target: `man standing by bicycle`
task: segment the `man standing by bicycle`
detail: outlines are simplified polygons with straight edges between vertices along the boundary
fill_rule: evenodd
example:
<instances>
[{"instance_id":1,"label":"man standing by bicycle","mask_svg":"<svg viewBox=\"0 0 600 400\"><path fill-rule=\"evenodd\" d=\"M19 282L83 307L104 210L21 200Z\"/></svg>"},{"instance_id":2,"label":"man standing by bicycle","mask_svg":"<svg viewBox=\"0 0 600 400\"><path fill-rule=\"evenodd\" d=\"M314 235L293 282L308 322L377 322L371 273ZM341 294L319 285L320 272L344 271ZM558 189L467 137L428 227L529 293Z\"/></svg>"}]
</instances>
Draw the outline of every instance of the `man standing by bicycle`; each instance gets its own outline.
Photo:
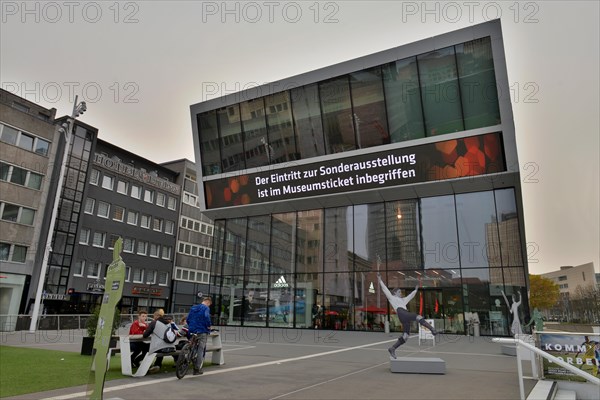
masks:
<instances>
[{"instance_id":1,"label":"man standing by bicycle","mask_svg":"<svg viewBox=\"0 0 600 400\"><path fill-rule=\"evenodd\" d=\"M204 296L202 300L201 304L194 305L191 309L187 317L187 321L189 330L189 334L196 334L197 338L196 346L197 355L193 375L199 375L203 374L202 367L208 336L210 334L212 325L210 315L210 306L212 303L212 298L209 296Z\"/></svg>"}]
</instances>

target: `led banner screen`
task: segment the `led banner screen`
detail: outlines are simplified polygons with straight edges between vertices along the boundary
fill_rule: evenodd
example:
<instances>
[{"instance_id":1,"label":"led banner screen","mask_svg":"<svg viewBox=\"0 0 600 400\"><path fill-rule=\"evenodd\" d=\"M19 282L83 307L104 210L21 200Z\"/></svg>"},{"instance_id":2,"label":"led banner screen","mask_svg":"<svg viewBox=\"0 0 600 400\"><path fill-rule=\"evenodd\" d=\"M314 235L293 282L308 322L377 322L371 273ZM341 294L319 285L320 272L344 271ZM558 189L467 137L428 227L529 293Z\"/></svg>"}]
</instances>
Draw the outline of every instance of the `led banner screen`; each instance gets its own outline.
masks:
<instances>
[{"instance_id":1,"label":"led banner screen","mask_svg":"<svg viewBox=\"0 0 600 400\"><path fill-rule=\"evenodd\" d=\"M416 146L302 165L291 165L286 168L270 169L254 173L204 182L207 209L262 203L322 195L348 192L471 176L475 176L505 171L506 169L501 143L501 132L444 141Z\"/></svg>"}]
</instances>

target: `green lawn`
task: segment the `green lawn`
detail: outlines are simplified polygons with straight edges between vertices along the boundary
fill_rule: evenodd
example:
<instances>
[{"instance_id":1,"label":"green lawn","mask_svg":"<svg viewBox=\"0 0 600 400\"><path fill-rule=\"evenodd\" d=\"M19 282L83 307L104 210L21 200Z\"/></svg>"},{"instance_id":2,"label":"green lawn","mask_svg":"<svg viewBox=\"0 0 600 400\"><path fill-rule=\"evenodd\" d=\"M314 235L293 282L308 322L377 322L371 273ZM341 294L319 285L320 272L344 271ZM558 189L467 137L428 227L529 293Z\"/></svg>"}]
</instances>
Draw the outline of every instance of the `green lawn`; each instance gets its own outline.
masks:
<instances>
[{"instance_id":1,"label":"green lawn","mask_svg":"<svg viewBox=\"0 0 600 400\"><path fill-rule=\"evenodd\" d=\"M92 356L82 356L77 353L38 349L31 349L19 347L0 346L0 397L7 397L62 388L88 384L92 359ZM111 358L110 367L105 380L128 379L121 374L120 356L118 355ZM166 357L163 364L163 371L174 372L172 358Z\"/></svg>"}]
</instances>

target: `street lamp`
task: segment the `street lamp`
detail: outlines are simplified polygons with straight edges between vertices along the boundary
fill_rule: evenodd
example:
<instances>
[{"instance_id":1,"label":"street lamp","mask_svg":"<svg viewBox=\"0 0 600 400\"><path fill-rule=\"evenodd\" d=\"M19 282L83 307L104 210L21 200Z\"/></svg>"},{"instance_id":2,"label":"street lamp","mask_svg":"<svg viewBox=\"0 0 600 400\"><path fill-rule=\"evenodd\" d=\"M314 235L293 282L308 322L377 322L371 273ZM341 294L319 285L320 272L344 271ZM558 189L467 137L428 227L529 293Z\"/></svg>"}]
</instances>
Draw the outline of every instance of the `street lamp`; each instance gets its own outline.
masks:
<instances>
[{"instance_id":1,"label":"street lamp","mask_svg":"<svg viewBox=\"0 0 600 400\"><path fill-rule=\"evenodd\" d=\"M38 281L38 286L33 310L31 318L31 322L29 332L33 333L36 331L42 297L44 290L45 277L48 268L49 254L51 250L54 229L58 211L59 204L62 193L62 189L64 178L67 160L71 144L71 137L75 119L87 110L87 106L85 101L78 103L78 97L76 95L71 116L66 123L63 123L59 130L65 136L65 147L63 151L63 156L52 214L48 231L46 244L40 273Z\"/></svg>"}]
</instances>

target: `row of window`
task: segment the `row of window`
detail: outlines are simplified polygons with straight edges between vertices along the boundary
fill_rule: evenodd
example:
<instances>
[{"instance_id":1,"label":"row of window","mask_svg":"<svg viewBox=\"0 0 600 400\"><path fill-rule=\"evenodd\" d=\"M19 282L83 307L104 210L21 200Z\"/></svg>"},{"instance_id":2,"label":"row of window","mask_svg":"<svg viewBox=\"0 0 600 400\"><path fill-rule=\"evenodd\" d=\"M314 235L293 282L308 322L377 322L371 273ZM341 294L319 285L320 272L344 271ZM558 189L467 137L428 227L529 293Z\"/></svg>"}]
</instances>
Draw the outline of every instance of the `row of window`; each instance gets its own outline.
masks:
<instances>
[{"instance_id":1,"label":"row of window","mask_svg":"<svg viewBox=\"0 0 600 400\"><path fill-rule=\"evenodd\" d=\"M185 281L197 283L209 284L210 274L204 271L198 271L190 269L179 267L175 267L175 279L181 281Z\"/></svg>"},{"instance_id":2,"label":"row of window","mask_svg":"<svg viewBox=\"0 0 600 400\"><path fill-rule=\"evenodd\" d=\"M0 123L0 141L12 145L17 146L25 150L33 152L43 156L47 156L50 148L50 142L46 140L7 125Z\"/></svg>"},{"instance_id":3,"label":"row of window","mask_svg":"<svg viewBox=\"0 0 600 400\"><path fill-rule=\"evenodd\" d=\"M163 232L167 234L174 234L175 228L174 230L175 222L156 217L146 214L140 214L139 212L131 210L127 210L123 207L115 205L89 197L86 200L84 211L87 214L94 215L95 210L98 217L109 219L119 222L125 222L130 225L138 226L138 220L139 222L139 226L146 229L153 229L154 231ZM125 214L127 214L126 221L125 218ZM111 212L111 207L112 206L112 215Z\"/></svg>"},{"instance_id":4,"label":"row of window","mask_svg":"<svg viewBox=\"0 0 600 400\"><path fill-rule=\"evenodd\" d=\"M203 172L205 176L269 165L410 140L500 124L500 117L491 42L490 38L486 37L340 76L334 78L198 114L197 119Z\"/></svg>"},{"instance_id":5,"label":"row of window","mask_svg":"<svg viewBox=\"0 0 600 400\"><path fill-rule=\"evenodd\" d=\"M210 248L190 243L179 241L178 244L178 251L179 253L196 257L208 259L210 260L212 252Z\"/></svg>"},{"instance_id":6,"label":"row of window","mask_svg":"<svg viewBox=\"0 0 600 400\"><path fill-rule=\"evenodd\" d=\"M37 190L40 190L42 183L43 175L20 167L1 162L0 163L0 180Z\"/></svg>"},{"instance_id":7,"label":"row of window","mask_svg":"<svg viewBox=\"0 0 600 400\"><path fill-rule=\"evenodd\" d=\"M5 221L14 222L27 225L33 225L35 217L36 211L33 209L9 203L1 202L0 205L0 218Z\"/></svg>"},{"instance_id":8,"label":"row of window","mask_svg":"<svg viewBox=\"0 0 600 400\"><path fill-rule=\"evenodd\" d=\"M4 242L0 242L0 261L8 261L18 263L25 263L26 259L26 255L28 250L27 246L18 245Z\"/></svg>"},{"instance_id":9,"label":"row of window","mask_svg":"<svg viewBox=\"0 0 600 400\"><path fill-rule=\"evenodd\" d=\"M141 240L137 240L137 254L151 257L160 258L162 253L162 258L170 260L172 256L172 246L163 245ZM85 228L81 228L79 236L79 244L86 245L90 245L97 247L104 248L106 243L107 233L98 231L92 233L91 229ZM128 253L134 253L136 246L136 239L127 237L123 238L123 252ZM119 235L110 234L109 238L108 249L114 249L114 245L119 237Z\"/></svg>"},{"instance_id":10,"label":"row of window","mask_svg":"<svg viewBox=\"0 0 600 400\"><path fill-rule=\"evenodd\" d=\"M177 199L160 192L145 188L140 185L134 184L123 180L117 179L113 176L107 175L106 174L102 176L101 187L111 191L115 190L115 181L116 183L116 191L121 194L130 196L136 199L142 199L146 202L162 207L168 206L166 207L171 210L176 210L177 206ZM93 168L90 178L90 184L98 186L100 180L100 171Z\"/></svg>"},{"instance_id":11,"label":"row of window","mask_svg":"<svg viewBox=\"0 0 600 400\"><path fill-rule=\"evenodd\" d=\"M181 227L186 229L191 230L205 234L209 236L213 236L214 225L208 224L191 218L182 216L181 221Z\"/></svg>"},{"instance_id":12,"label":"row of window","mask_svg":"<svg viewBox=\"0 0 600 400\"><path fill-rule=\"evenodd\" d=\"M167 286L169 281L169 273L164 271L148 270L144 268L133 268L126 265L125 278L125 282L141 283L148 284L157 284L160 286ZM80 260L75 263L74 276L98 279L102 277L106 280L106 275L108 267L109 266L99 262L91 262L88 260Z\"/></svg>"}]
</instances>

